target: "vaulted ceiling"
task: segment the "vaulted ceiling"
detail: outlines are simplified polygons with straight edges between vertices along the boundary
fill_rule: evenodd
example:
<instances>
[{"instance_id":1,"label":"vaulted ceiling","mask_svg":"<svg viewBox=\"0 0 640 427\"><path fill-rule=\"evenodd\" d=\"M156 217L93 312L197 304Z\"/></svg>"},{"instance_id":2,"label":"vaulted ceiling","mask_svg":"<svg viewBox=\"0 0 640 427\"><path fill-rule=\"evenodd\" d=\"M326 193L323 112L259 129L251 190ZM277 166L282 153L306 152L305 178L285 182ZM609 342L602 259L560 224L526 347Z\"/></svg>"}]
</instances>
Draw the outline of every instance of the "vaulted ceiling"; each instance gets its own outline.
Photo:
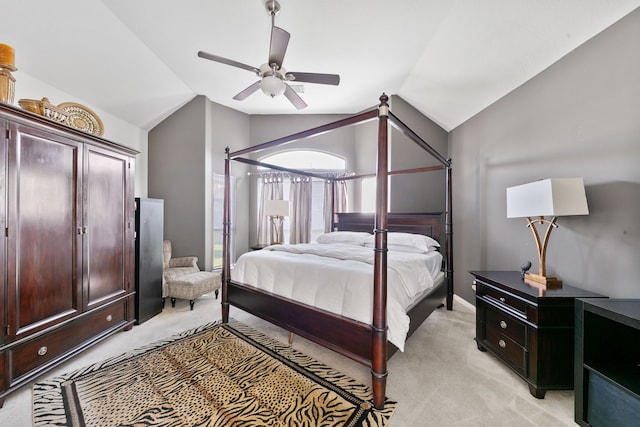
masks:
<instances>
[{"instance_id":1,"label":"vaulted ceiling","mask_svg":"<svg viewBox=\"0 0 640 427\"><path fill-rule=\"evenodd\" d=\"M201 50L256 67L267 61L271 21L263 0L0 0L3 21L0 27L0 42L16 48L17 85L22 72L143 129L149 129L196 95L204 95L215 102L249 114L352 113L375 105L380 93L397 94L449 131L537 74L598 33L640 6L640 0L371 0L279 0L281 10L274 23L292 34L283 65L290 71L340 74L339 87L304 83L300 95L310 106L299 112L282 96L271 98L258 91L243 101L232 100L233 96L259 79L251 72L198 58L197 52Z\"/></svg>"}]
</instances>

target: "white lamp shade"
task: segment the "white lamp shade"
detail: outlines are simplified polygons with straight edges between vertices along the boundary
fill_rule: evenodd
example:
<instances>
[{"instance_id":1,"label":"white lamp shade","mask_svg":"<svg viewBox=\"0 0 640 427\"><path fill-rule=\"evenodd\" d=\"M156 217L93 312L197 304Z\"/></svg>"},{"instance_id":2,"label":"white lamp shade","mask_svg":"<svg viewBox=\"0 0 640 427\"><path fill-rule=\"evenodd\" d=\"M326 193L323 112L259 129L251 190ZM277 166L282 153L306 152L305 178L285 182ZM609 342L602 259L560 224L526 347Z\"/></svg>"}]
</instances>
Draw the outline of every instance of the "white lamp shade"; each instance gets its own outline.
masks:
<instances>
[{"instance_id":1,"label":"white lamp shade","mask_svg":"<svg viewBox=\"0 0 640 427\"><path fill-rule=\"evenodd\" d=\"M285 84L282 79L272 75L270 77L269 75L262 78L260 85L261 88L264 93L272 97L280 95L284 93L286 88Z\"/></svg>"},{"instance_id":2,"label":"white lamp shade","mask_svg":"<svg viewBox=\"0 0 640 427\"><path fill-rule=\"evenodd\" d=\"M507 188L507 218L554 216L585 215L589 214L583 179L579 178L555 178L553 179L546 179L513 187Z\"/></svg>"},{"instance_id":3,"label":"white lamp shade","mask_svg":"<svg viewBox=\"0 0 640 427\"><path fill-rule=\"evenodd\" d=\"M265 216L277 216L284 217L289 216L289 200L265 200Z\"/></svg>"}]
</instances>

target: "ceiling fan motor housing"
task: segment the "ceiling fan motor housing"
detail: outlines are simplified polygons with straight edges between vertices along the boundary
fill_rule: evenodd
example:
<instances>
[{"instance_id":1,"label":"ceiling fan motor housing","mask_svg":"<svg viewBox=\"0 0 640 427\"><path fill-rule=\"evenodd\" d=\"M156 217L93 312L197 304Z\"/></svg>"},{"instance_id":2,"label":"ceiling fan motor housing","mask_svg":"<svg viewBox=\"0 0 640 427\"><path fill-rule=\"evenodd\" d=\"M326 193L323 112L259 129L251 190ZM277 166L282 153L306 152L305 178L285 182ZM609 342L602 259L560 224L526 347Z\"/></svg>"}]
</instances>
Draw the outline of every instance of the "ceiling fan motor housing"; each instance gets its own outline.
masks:
<instances>
[{"instance_id":1,"label":"ceiling fan motor housing","mask_svg":"<svg viewBox=\"0 0 640 427\"><path fill-rule=\"evenodd\" d=\"M265 4L266 9L269 14L273 16L277 15L280 11L280 4L275 0L267 0Z\"/></svg>"}]
</instances>

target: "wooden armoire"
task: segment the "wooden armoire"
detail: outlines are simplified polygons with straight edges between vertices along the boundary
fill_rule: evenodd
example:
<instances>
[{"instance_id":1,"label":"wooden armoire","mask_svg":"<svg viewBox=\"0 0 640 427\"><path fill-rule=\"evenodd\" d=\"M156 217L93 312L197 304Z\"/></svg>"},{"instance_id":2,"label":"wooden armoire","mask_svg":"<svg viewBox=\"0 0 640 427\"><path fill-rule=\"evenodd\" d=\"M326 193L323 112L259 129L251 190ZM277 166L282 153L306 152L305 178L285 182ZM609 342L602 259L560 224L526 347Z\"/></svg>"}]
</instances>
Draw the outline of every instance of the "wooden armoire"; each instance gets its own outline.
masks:
<instances>
[{"instance_id":1,"label":"wooden armoire","mask_svg":"<svg viewBox=\"0 0 640 427\"><path fill-rule=\"evenodd\" d=\"M84 349L118 331L131 329L134 322L134 220L134 182L135 150L77 130L6 104L0 104L0 218L4 227L4 237L0 249L0 407L7 394Z\"/></svg>"}]
</instances>

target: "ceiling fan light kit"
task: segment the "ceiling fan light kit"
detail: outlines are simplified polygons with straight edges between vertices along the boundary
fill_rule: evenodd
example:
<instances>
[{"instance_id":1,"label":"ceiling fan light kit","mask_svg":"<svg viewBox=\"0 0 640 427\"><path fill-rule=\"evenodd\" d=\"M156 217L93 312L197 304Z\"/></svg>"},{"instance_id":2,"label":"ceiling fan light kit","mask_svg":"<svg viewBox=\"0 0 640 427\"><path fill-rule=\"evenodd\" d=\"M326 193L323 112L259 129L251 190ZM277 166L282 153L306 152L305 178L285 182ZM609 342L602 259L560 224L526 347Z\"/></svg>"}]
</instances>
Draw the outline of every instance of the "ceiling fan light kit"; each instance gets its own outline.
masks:
<instances>
[{"instance_id":1,"label":"ceiling fan light kit","mask_svg":"<svg viewBox=\"0 0 640 427\"><path fill-rule=\"evenodd\" d=\"M263 77L260 83L260 86L263 92L273 98L273 97L281 95L285 92L286 85L282 79L273 75Z\"/></svg>"},{"instance_id":2,"label":"ceiling fan light kit","mask_svg":"<svg viewBox=\"0 0 640 427\"><path fill-rule=\"evenodd\" d=\"M330 85L338 85L341 77L335 74L329 74L298 72L287 72L282 65L291 34L281 28L275 26L275 16L280 10L280 4L274 0L267 0L265 4L266 9L271 18L271 36L268 61L258 68L202 51L197 52L199 57L220 63L247 70L256 74L260 79L232 98L236 100L243 100L259 89L272 98L283 94L299 110L308 107L305 102L287 82L292 81L299 83L310 83Z\"/></svg>"}]
</instances>

